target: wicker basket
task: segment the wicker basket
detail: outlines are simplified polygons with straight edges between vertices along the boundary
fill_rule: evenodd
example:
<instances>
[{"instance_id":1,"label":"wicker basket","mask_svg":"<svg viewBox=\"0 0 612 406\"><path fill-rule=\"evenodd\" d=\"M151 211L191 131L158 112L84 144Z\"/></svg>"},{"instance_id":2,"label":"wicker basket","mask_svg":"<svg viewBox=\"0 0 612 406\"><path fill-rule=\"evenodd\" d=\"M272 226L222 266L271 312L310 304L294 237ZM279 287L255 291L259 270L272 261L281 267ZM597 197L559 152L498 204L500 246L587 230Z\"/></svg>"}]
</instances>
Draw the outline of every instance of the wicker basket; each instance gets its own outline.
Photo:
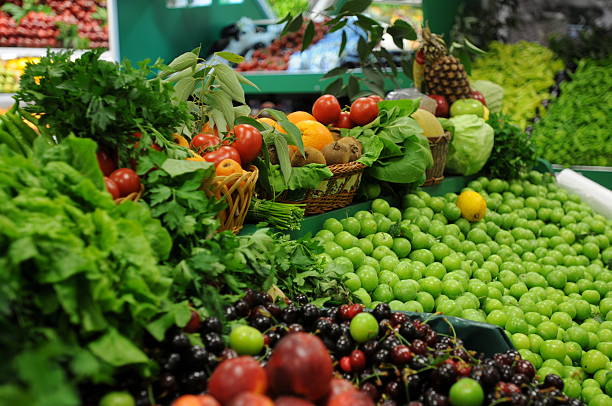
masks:
<instances>
[{"instance_id":1,"label":"wicker basket","mask_svg":"<svg viewBox=\"0 0 612 406\"><path fill-rule=\"evenodd\" d=\"M360 184L363 171L366 166L357 162L350 162L345 164L332 165L328 166L333 174L332 177L321 182L317 188L298 191L289 191L284 193L275 200L285 203L306 204L305 209L305 215L321 214L331 210L345 207L351 204Z\"/></svg>"},{"instance_id":2,"label":"wicker basket","mask_svg":"<svg viewBox=\"0 0 612 406\"><path fill-rule=\"evenodd\" d=\"M117 204L121 204L123 202L128 201L132 201L137 202L140 198L142 195L144 191L144 187L145 186L141 185L141 189L137 192L132 193L124 197L116 199L113 201Z\"/></svg>"},{"instance_id":3,"label":"wicker basket","mask_svg":"<svg viewBox=\"0 0 612 406\"><path fill-rule=\"evenodd\" d=\"M236 234L242 229L255 188L259 173L257 167L251 166L250 171L242 174L233 174L229 176L217 176L207 181L203 188L208 196L214 196L218 199L224 198L228 207L219 213L220 226L219 231L229 230Z\"/></svg>"},{"instance_id":4,"label":"wicker basket","mask_svg":"<svg viewBox=\"0 0 612 406\"><path fill-rule=\"evenodd\" d=\"M447 131L441 136L428 138L429 144L433 159L433 166L426 171L426 180L423 186L428 186L438 184L444 179L443 175L445 167L449 145L451 138L451 134Z\"/></svg>"}]
</instances>

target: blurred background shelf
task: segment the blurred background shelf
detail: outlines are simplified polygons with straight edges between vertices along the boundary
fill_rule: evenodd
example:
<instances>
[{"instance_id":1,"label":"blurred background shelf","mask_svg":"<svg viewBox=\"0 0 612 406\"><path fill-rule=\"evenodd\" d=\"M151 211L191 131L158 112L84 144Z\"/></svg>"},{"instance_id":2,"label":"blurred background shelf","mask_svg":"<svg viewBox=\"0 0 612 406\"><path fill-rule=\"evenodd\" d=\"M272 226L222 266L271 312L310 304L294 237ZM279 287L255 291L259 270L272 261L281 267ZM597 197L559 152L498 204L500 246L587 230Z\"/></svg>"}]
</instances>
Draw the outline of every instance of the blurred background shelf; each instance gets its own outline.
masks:
<instances>
[{"instance_id":1,"label":"blurred background shelf","mask_svg":"<svg viewBox=\"0 0 612 406\"><path fill-rule=\"evenodd\" d=\"M25 57L41 57L46 55L48 50L55 52L60 52L68 50L64 48L43 48L21 47L0 47L0 58L5 60L18 58ZM106 51L102 56L102 59L111 61L114 59L112 54L110 51ZM74 56L77 57L81 55L88 50L74 50Z\"/></svg>"},{"instance_id":2,"label":"blurred background shelf","mask_svg":"<svg viewBox=\"0 0 612 406\"><path fill-rule=\"evenodd\" d=\"M251 95L262 94L290 94L313 93L320 93L330 83L337 77L322 79L325 73L305 72L301 73L297 72L272 72L262 71L260 72L247 72L243 73L244 76L258 86L259 90L249 86L245 86L246 93ZM397 78L400 88L412 86L412 81L403 74L399 74ZM385 90L391 90L397 87L390 79L385 81ZM357 70L354 74L359 78L363 78L363 74ZM348 80L349 74L344 74L343 80Z\"/></svg>"}]
</instances>

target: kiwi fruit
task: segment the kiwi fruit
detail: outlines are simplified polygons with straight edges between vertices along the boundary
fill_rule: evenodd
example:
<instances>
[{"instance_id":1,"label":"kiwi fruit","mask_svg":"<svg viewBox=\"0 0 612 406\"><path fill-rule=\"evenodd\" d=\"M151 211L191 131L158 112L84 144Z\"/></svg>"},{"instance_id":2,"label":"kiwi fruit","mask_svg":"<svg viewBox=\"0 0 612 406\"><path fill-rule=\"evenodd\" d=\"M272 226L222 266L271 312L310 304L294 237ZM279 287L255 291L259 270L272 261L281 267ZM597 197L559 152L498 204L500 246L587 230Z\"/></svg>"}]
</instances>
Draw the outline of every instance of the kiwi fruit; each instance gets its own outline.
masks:
<instances>
[{"instance_id":1,"label":"kiwi fruit","mask_svg":"<svg viewBox=\"0 0 612 406\"><path fill-rule=\"evenodd\" d=\"M300 167L309 164L313 163L318 164L326 164L326 160L324 156L320 151L315 148L311 147L304 147L304 157L296 150L290 151L291 155L291 162L292 166L296 167Z\"/></svg>"},{"instance_id":2,"label":"kiwi fruit","mask_svg":"<svg viewBox=\"0 0 612 406\"><path fill-rule=\"evenodd\" d=\"M343 144L339 142L334 142L325 146L322 150L323 155L328 165L343 164L349 162L350 155L350 151L347 145Z\"/></svg>"},{"instance_id":3,"label":"kiwi fruit","mask_svg":"<svg viewBox=\"0 0 612 406\"><path fill-rule=\"evenodd\" d=\"M353 137L344 137L337 142L344 145L348 148L349 152L349 163L358 160L362 155L362 145L360 141Z\"/></svg>"}]
</instances>

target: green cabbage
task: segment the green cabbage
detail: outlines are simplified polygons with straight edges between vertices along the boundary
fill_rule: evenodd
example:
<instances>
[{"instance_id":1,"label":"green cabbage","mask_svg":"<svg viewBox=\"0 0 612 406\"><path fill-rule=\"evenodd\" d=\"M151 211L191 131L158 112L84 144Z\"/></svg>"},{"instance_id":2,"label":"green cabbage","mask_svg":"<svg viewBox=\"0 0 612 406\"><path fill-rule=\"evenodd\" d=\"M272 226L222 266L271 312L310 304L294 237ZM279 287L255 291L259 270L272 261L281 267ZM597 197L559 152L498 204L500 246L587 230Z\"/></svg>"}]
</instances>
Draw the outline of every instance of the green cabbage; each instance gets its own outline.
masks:
<instances>
[{"instance_id":1,"label":"green cabbage","mask_svg":"<svg viewBox=\"0 0 612 406\"><path fill-rule=\"evenodd\" d=\"M470 175L476 173L481 170L487 161L491 153L494 140L494 129L481 118L475 115L461 115L448 119L454 125L454 134L449 147L446 168L449 172L462 175Z\"/></svg>"}]
</instances>

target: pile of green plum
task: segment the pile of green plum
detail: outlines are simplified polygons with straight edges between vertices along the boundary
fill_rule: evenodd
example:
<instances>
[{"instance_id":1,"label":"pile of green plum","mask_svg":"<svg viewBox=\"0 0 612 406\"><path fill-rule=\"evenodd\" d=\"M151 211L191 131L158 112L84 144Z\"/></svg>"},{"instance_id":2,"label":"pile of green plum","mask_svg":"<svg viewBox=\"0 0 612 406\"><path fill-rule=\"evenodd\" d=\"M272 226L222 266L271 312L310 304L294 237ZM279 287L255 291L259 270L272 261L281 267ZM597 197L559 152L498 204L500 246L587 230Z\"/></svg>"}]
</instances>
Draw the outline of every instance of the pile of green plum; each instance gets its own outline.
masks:
<instances>
[{"instance_id":1,"label":"pile of green plum","mask_svg":"<svg viewBox=\"0 0 612 406\"><path fill-rule=\"evenodd\" d=\"M550 373L564 377L564 391L568 396L580 398L591 406L607 406L612 404L612 273L612 222L597 214L577 196L558 187L552 176L531 172L513 182L481 177L469 183L467 189L478 192L486 199L488 211L482 221L471 223L464 218L455 203L458 195L451 193L434 197L422 190L404 196L401 210L380 199L372 202L371 211L359 211L352 217L326 220L316 236L324 247L323 258L340 273L346 286L358 301L371 308L382 302L388 303L392 310L436 312L503 327L522 357L534 364L541 380Z\"/></svg>"}]
</instances>

